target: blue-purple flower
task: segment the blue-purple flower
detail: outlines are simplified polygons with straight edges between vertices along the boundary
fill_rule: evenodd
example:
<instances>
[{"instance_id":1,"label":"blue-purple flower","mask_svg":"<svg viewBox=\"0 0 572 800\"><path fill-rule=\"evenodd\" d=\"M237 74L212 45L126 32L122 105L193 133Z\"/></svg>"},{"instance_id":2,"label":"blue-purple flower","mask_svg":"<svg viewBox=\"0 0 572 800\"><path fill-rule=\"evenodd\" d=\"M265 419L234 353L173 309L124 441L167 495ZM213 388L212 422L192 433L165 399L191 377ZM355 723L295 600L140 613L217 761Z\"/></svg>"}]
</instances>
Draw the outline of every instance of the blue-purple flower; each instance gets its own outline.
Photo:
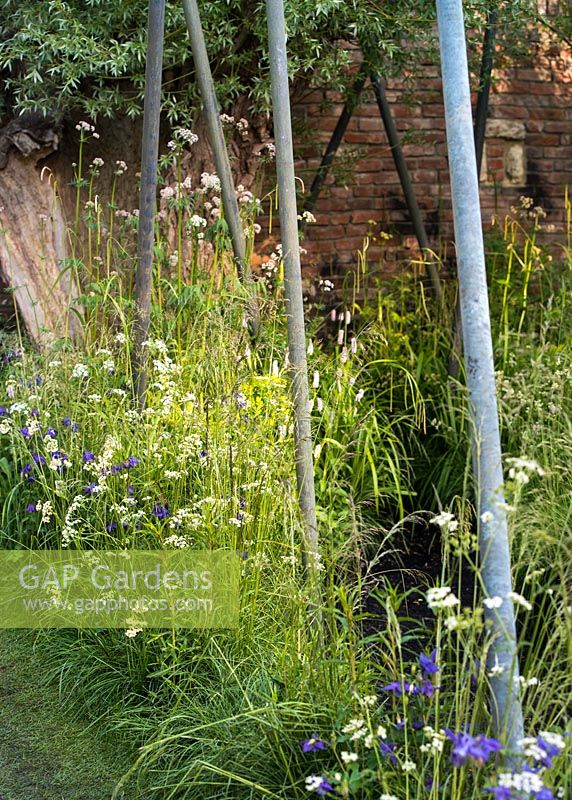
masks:
<instances>
[{"instance_id":1,"label":"blue-purple flower","mask_svg":"<svg viewBox=\"0 0 572 800\"><path fill-rule=\"evenodd\" d=\"M428 657L425 653L420 653L419 659L419 663L424 674L427 677L436 673L439 672L439 667L436 662L437 656L437 648L435 648Z\"/></svg>"},{"instance_id":2,"label":"blue-purple flower","mask_svg":"<svg viewBox=\"0 0 572 800\"><path fill-rule=\"evenodd\" d=\"M460 767L464 765L469 758L473 759L479 766L485 763L493 752L498 752L502 750L503 746L501 742L493 738L488 738L482 735L473 736L465 732L454 733L449 729L445 729L445 733L452 742L453 746L451 753L450 759L454 767Z\"/></svg>"},{"instance_id":3,"label":"blue-purple flower","mask_svg":"<svg viewBox=\"0 0 572 800\"><path fill-rule=\"evenodd\" d=\"M317 734L313 733L309 739L304 740L300 740L300 744L303 752L305 753L321 751L325 750L328 746L328 742L325 741L319 738Z\"/></svg>"},{"instance_id":4,"label":"blue-purple flower","mask_svg":"<svg viewBox=\"0 0 572 800\"><path fill-rule=\"evenodd\" d=\"M167 518L170 514L167 504L163 505L155 502L152 513L157 519L162 520Z\"/></svg>"},{"instance_id":5,"label":"blue-purple flower","mask_svg":"<svg viewBox=\"0 0 572 800\"><path fill-rule=\"evenodd\" d=\"M29 503L26 507L26 512L28 513L32 513L36 512L36 504L34 503Z\"/></svg>"},{"instance_id":6,"label":"blue-purple flower","mask_svg":"<svg viewBox=\"0 0 572 800\"><path fill-rule=\"evenodd\" d=\"M52 427L48 427L46 431L46 435L53 439L57 438L58 433L57 429L56 429Z\"/></svg>"},{"instance_id":7,"label":"blue-purple flower","mask_svg":"<svg viewBox=\"0 0 572 800\"><path fill-rule=\"evenodd\" d=\"M83 454L83 460L86 462L91 462L95 460L95 456L93 452L89 451L85 451Z\"/></svg>"},{"instance_id":8,"label":"blue-purple flower","mask_svg":"<svg viewBox=\"0 0 572 800\"><path fill-rule=\"evenodd\" d=\"M431 680L425 678L420 685L414 686L412 693L415 695L421 695L430 698L432 697L438 687L433 684Z\"/></svg>"},{"instance_id":9,"label":"blue-purple flower","mask_svg":"<svg viewBox=\"0 0 572 800\"><path fill-rule=\"evenodd\" d=\"M26 478L29 482L33 482L34 478L32 474L33 468L33 464L27 462L22 468L20 472L21 476Z\"/></svg>"},{"instance_id":10,"label":"blue-purple flower","mask_svg":"<svg viewBox=\"0 0 572 800\"><path fill-rule=\"evenodd\" d=\"M310 775L305 780L305 787L307 792L315 792L318 796L323 797L330 792L334 792L334 788L323 776Z\"/></svg>"},{"instance_id":11,"label":"blue-purple flower","mask_svg":"<svg viewBox=\"0 0 572 800\"><path fill-rule=\"evenodd\" d=\"M414 685L404 681L394 681L381 688L381 690L392 694L397 697L401 696L405 693L411 693L414 689Z\"/></svg>"},{"instance_id":12,"label":"blue-purple flower","mask_svg":"<svg viewBox=\"0 0 572 800\"><path fill-rule=\"evenodd\" d=\"M382 756L388 756L389 760L392 764L397 764L397 759L394 753L396 746L396 742L388 742L380 741L379 745Z\"/></svg>"}]
</instances>

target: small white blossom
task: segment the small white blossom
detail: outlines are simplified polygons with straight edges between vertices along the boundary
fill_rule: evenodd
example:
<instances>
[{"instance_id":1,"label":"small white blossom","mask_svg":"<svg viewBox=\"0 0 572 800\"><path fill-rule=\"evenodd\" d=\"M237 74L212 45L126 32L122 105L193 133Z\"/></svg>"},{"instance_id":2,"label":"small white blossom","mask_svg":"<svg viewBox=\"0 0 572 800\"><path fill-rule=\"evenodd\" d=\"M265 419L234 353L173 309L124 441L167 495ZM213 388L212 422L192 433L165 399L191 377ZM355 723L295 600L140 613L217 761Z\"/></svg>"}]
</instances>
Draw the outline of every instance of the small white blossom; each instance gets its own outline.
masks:
<instances>
[{"instance_id":1,"label":"small white blossom","mask_svg":"<svg viewBox=\"0 0 572 800\"><path fill-rule=\"evenodd\" d=\"M500 608L503 602L502 598L498 596L494 596L489 598L485 598L483 601L483 605L487 608L491 609Z\"/></svg>"},{"instance_id":2,"label":"small white blossom","mask_svg":"<svg viewBox=\"0 0 572 800\"><path fill-rule=\"evenodd\" d=\"M521 595L512 591L508 593L507 598L512 600L515 604L521 606L526 610L531 611L532 609L532 604L525 598Z\"/></svg>"},{"instance_id":3,"label":"small white blossom","mask_svg":"<svg viewBox=\"0 0 572 800\"><path fill-rule=\"evenodd\" d=\"M89 370L87 366L81 363L79 363L74 366L71 376L73 378L87 378L89 374Z\"/></svg>"},{"instance_id":4,"label":"small white blossom","mask_svg":"<svg viewBox=\"0 0 572 800\"><path fill-rule=\"evenodd\" d=\"M452 592L451 587L434 587L428 590L426 594L427 605L432 609L451 608L459 604L459 600Z\"/></svg>"}]
</instances>

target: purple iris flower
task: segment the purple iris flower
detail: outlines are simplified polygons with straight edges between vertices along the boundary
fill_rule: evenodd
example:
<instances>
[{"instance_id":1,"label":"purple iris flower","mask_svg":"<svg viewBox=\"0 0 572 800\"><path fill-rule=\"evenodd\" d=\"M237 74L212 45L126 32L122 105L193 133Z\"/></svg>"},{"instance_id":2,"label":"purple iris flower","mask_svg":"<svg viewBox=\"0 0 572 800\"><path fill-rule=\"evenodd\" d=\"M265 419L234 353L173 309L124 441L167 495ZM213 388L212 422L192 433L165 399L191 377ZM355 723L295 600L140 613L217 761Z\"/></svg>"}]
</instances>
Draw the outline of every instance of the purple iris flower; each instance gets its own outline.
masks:
<instances>
[{"instance_id":1,"label":"purple iris flower","mask_svg":"<svg viewBox=\"0 0 572 800\"><path fill-rule=\"evenodd\" d=\"M561 751L559 747L546 741L542 736L537 736L537 746L543 751L544 755L540 758L539 762L543 767L550 768L553 766L553 758L559 755Z\"/></svg>"},{"instance_id":2,"label":"purple iris flower","mask_svg":"<svg viewBox=\"0 0 572 800\"><path fill-rule=\"evenodd\" d=\"M3 416L8 416L8 412L5 406L0 406L0 416L5 417Z\"/></svg>"},{"instance_id":3,"label":"purple iris flower","mask_svg":"<svg viewBox=\"0 0 572 800\"><path fill-rule=\"evenodd\" d=\"M29 476L33 469L33 464L29 463L27 463L22 468L20 473L22 477L27 476Z\"/></svg>"},{"instance_id":4,"label":"purple iris flower","mask_svg":"<svg viewBox=\"0 0 572 800\"><path fill-rule=\"evenodd\" d=\"M69 461L68 456L65 452L61 451L54 451L50 453L50 454L53 459L59 459L62 463L62 465L57 467L57 472L59 473L63 472L65 462Z\"/></svg>"},{"instance_id":5,"label":"purple iris flower","mask_svg":"<svg viewBox=\"0 0 572 800\"><path fill-rule=\"evenodd\" d=\"M312 734L309 739L304 740L300 740L300 744L303 752L305 753L321 751L325 750L328 746L328 742L320 739L317 734Z\"/></svg>"},{"instance_id":6,"label":"purple iris flower","mask_svg":"<svg viewBox=\"0 0 572 800\"><path fill-rule=\"evenodd\" d=\"M157 503L155 503L153 507L152 515L161 520L166 519L170 513L166 504L164 505Z\"/></svg>"},{"instance_id":7,"label":"purple iris flower","mask_svg":"<svg viewBox=\"0 0 572 800\"><path fill-rule=\"evenodd\" d=\"M62 425L65 427L70 427L72 423L71 418L66 416L62 420Z\"/></svg>"},{"instance_id":8,"label":"purple iris flower","mask_svg":"<svg viewBox=\"0 0 572 800\"><path fill-rule=\"evenodd\" d=\"M126 469L130 468L135 467L140 463L141 463L141 459L133 456L129 456L123 463L123 467Z\"/></svg>"},{"instance_id":9,"label":"purple iris flower","mask_svg":"<svg viewBox=\"0 0 572 800\"><path fill-rule=\"evenodd\" d=\"M72 423L71 428L71 432L74 433L79 432L80 428L79 424L77 423Z\"/></svg>"},{"instance_id":10,"label":"purple iris flower","mask_svg":"<svg viewBox=\"0 0 572 800\"><path fill-rule=\"evenodd\" d=\"M401 681L394 681L381 688L383 692L384 691L390 693L397 697L401 696L405 693L409 693L413 691L413 685L407 682Z\"/></svg>"},{"instance_id":11,"label":"purple iris flower","mask_svg":"<svg viewBox=\"0 0 572 800\"><path fill-rule=\"evenodd\" d=\"M46 435L53 439L57 438L58 433L57 429L56 429L52 427L48 427L46 431Z\"/></svg>"},{"instance_id":12,"label":"purple iris flower","mask_svg":"<svg viewBox=\"0 0 572 800\"><path fill-rule=\"evenodd\" d=\"M32 503L29 503L26 507L26 512L28 513L32 513L36 512L36 504Z\"/></svg>"},{"instance_id":13,"label":"purple iris flower","mask_svg":"<svg viewBox=\"0 0 572 800\"><path fill-rule=\"evenodd\" d=\"M380 741L379 745L382 756L388 756L391 763L396 765L397 759L394 753L396 746L396 742L388 742Z\"/></svg>"},{"instance_id":14,"label":"purple iris flower","mask_svg":"<svg viewBox=\"0 0 572 800\"><path fill-rule=\"evenodd\" d=\"M30 414L31 416L36 418L40 416L40 413L38 409L37 408L33 408L32 410L31 408Z\"/></svg>"},{"instance_id":15,"label":"purple iris flower","mask_svg":"<svg viewBox=\"0 0 572 800\"><path fill-rule=\"evenodd\" d=\"M485 789L484 791L493 795L496 800L511 800L512 796L512 791L511 787L498 786Z\"/></svg>"},{"instance_id":16,"label":"purple iris flower","mask_svg":"<svg viewBox=\"0 0 572 800\"><path fill-rule=\"evenodd\" d=\"M117 529L117 522L113 521L106 525L106 530L111 533Z\"/></svg>"},{"instance_id":17,"label":"purple iris flower","mask_svg":"<svg viewBox=\"0 0 572 800\"><path fill-rule=\"evenodd\" d=\"M44 456L40 454L36 453L33 453L32 456L33 460L36 464L41 466L45 465L46 461Z\"/></svg>"},{"instance_id":18,"label":"purple iris flower","mask_svg":"<svg viewBox=\"0 0 572 800\"><path fill-rule=\"evenodd\" d=\"M90 451L85 451L83 454L83 460L86 462L90 462L94 461L95 457L94 453Z\"/></svg>"},{"instance_id":19,"label":"purple iris flower","mask_svg":"<svg viewBox=\"0 0 572 800\"><path fill-rule=\"evenodd\" d=\"M423 653L420 654L419 659L419 663L421 667L425 677L435 674L439 671L439 667L436 662L437 656L437 649L435 648L428 657Z\"/></svg>"},{"instance_id":20,"label":"purple iris flower","mask_svg":"<svg viewBox=\"0 0 572 800\"><path fill-rule=\"evenodd\" d=\"M242 393L238 392L234 394L236 402L238 408L241 409L245 408L247 404L246 399L246 398Z\"/></svg>"},{"instance_id":21,"label":"purple iris flower","mask_svg":"<svg viewBox=\"0 0 572 800\"><path fill-rule=\"evenodd\" d=\"M415 695L423 695L424 697L431 698L434 694L437 687L433 684L431 680L424 679L420 686L415 686L412 693Z\"/></svg>"},{"instance_id":22,"label":"purple iris flower","mask_svg":"<svg viewBox=\"0 0 572 800\"><path fill-rule=\"evenodd\" d=\"M97 493L98 486L99 485L94 482L90 482L87 486L85 486L83 490L84 494L88 495L92 495Z\"/></svg>"},{"instance_id":23,"label":"purple iris flower","mask_svg":"<svg viewBox=\"0 0 572 800\"><path fill-rule=\"evenodd\" d=\"M533 793L534 800L554 800L554 796L551 790L546 787L544 787L538 791Z\"/></svg>"},{"instance_id":24,"label":"purple iris flower","mask_svg":"<svg viewBox=\"0 0 572 800\"><path fill-rule=\"evenodd\" d=\"M19 431L24 438L30 438L31 435L27 426L20 428Z\"/></svg>"},{"instance_id":25,"label":"purple iris flower","mask_svg":"<svg viewBox=\"0 0 572 800\"><path fill-rule=\"evenodd\" d=\"M481 765L486 762L491 753L501 751L503 747L502 743L495 739L479 735L475 737L465 732L455 733L448 729L445 729L445 733L449 739L453 742L453 746L450 759L454 767L461 767L470 758L474 759L477 764Z\"/></svg>"},{"instance_id":26,"label":"purple iris flower","mask_svg":"<svg viewBox=\"0 0 572 800\"><path fill-rule=\"evenodd\" d=\"M312 789L318 796L323 797L330 792L334 792L334 787L324 778L320 778L319 784L313 786Z\"/></svg>"}]
</instances>

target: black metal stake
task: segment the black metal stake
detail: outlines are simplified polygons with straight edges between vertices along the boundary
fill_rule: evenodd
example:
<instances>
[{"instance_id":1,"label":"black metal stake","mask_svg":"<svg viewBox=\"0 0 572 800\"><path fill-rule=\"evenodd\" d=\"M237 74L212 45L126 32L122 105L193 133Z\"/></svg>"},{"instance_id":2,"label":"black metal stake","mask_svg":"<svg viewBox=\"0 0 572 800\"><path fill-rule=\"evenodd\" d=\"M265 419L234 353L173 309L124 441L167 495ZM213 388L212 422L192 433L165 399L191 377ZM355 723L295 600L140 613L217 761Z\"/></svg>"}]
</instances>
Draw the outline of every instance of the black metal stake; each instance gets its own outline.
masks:
<instances>
[{"instance_id":1,"label":"black metal stake","mask_svg":"<svg viewBox=\"0 0 572 800\"><path fill-rule=\"evenodd\" d=\"M415 193L403 153L399 136L383 86L378 76L372 73L371 79L377 103L387 136L395 166L400 179L401 185L415 233L417 239L428 269L434 294L438 302L442 302L442 289L438 271L435 261L431 256L428 239Z\"/></svg>"},{"instance_id":2,"label":"black metal stake","mask_svg":"<svg viewBox=\"0 0 572 800\"><path fill-rule=\"evenodd\" d=\"M309 194L304 204L304 211L313 212L323 185L326 179L335 156L344 136L359 99L367 78L367 73L362 65L356 80L349 93L342 111L312 183ZM306 220L302 219L299 224L299 228L302 232L306 226Z\"/></svg>"},{"instance_id":3,"label":"black metal stake","mask_svg":"<svg viewBox=\"0 0 572 800\"><path fill-rule=\"evenodd\" d=\"M477 165L477 173L480 177L483 154L489 106L491 80L496 32L496 26L498 15L497 11L493 9L488 16L483 43L483 49L479 80L479 87L477 97L474 124L474 135Z\"/></svg>"},{"instance_id":4,"label":"black metal stake","mask_svg":"<svg viewBox=\"0 0 572 800\"><path fill-rule=\"evenodd\" d=\"M135 283L135 311L133 329L134 346L132 360L133 390L140 407L144 408L147 385L147 352L144 344L149 337L154 238L154 228L156 208L157 171L160 121L165 0L148 0L148 31L141 167L137 260Z\"/></svg>"}]
</instances>

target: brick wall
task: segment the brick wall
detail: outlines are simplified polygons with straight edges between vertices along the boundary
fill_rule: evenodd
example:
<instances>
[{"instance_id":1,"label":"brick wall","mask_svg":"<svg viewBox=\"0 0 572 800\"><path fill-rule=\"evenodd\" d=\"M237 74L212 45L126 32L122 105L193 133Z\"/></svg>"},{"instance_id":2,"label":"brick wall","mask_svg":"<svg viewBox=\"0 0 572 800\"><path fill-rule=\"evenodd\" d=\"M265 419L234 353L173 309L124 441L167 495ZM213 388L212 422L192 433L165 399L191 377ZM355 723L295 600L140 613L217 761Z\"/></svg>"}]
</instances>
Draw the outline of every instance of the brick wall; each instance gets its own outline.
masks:
<instances>
[{"instance_id":1,"label":"brick wall","mask_svg":"<svg viewBox=\"0 0 572 800\"><path fill-rule=\"evenodd\" d=\"M486 228L495 214L502 219L524 194L530 197L547 212L544 240L553 243L563 242L565 188L572 182L572 49L546 49L527 64L494 75L481 180L482 218ZM372 89L365 88L347 131L335 163L339 168L358 154L352 169L327 178L315 210L316 224L308 227L304 242L306 270L312 265L324 275L338 277L357 264L357 253L369 231L368 259L371 266L380 266L385 274L395 271L400 263L418 255L417 245ZM404 82L391 81L386 91L404 145L403 149L432 246L445 257L451 251L452 219L445 139L445 126L439 70L434 64L425 66L408 103ZM293 116L298 139L296 170L308 188L342 109L341 97L315 90L294 105ZM391 235L391 239L379 237L381 232Z\"/></svg>"}]
</instances>

